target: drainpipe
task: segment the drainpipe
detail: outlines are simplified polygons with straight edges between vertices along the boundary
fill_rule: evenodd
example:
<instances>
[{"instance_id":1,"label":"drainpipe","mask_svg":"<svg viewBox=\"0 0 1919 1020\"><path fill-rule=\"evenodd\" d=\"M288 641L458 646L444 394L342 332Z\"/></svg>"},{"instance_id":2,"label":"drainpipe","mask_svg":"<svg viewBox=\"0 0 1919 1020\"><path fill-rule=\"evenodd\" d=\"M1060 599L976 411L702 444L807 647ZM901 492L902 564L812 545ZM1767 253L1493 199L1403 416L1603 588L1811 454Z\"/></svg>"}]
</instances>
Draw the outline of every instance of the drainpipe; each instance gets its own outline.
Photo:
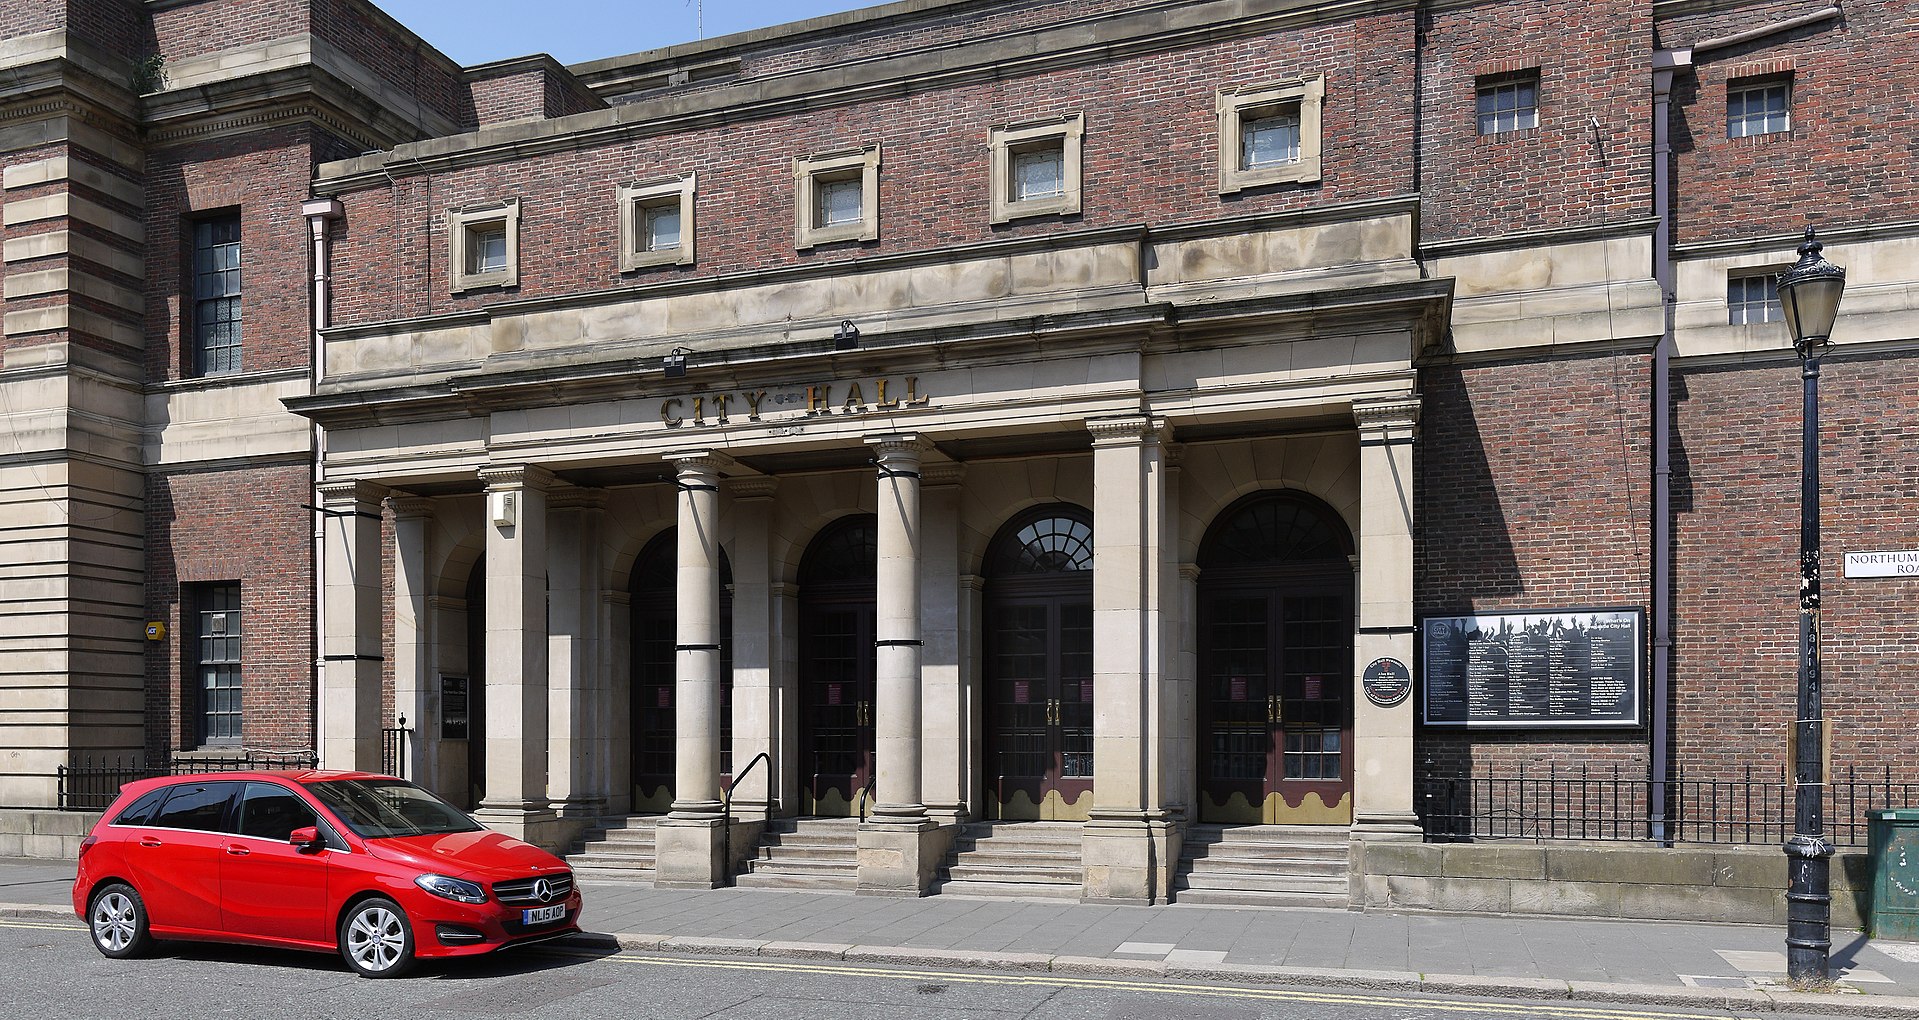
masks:
<instances>
[{"instance_id":1,"label":"drainpipe","mask_svg":"<svg viewBox=\"0 0 1919 1020\"><path fill-rule=\"evenodd\" d=\"M1673 75L1691 68L1691 49L1654 51L1652 63L1654 90L1653 129L1653 209L1657 220L1652 267L1662 296L1663 331L1654 351L1653 385L1652 590L1652 721L1649 802L1650 839L1665 846L1673 843L1667 822L1671 719L1669 711L1672 601L1671 554L1671 359L1675 344L1676 283L1672 256L1670 106Z\"/></svg>"},{"instance_id":2,"label":"drainpipe","mask_svg":"<svg viewBox=\"0 0 1919 1020\"><path fill-rule=\"evenodd\" d=\"M343 217L343 205L334 197L303 201L301 211L309 225L311 244L312 285L311 298L312 328L309 396L315 394L324 375L324 343L321 332L330 325L330 223ZM310 717L313 721L314 748L316 752L324 743L324 717L320 707L321 672L323 666L319 650L324 647L325 595L325 515L315 512L313 516L312 551L313 575L312 605L313 617L311 667L313 671L309 697ZM324 461L326 439L324 430L316 420L311 427L313 488L310 506L325 506L318 488L325 478Z\"/></svg>"}]
</instances>

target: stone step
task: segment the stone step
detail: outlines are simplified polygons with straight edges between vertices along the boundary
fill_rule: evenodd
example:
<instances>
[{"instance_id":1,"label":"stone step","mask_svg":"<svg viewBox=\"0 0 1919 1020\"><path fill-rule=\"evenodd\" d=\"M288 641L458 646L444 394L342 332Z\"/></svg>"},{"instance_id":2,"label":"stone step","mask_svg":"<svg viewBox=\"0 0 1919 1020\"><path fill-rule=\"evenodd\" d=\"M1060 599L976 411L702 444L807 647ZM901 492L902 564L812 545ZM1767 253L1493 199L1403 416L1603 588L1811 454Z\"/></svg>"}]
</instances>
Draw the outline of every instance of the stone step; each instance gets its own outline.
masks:
<instances>
[{"instance_id":1,"label":"stone step","mask_svg":"<svg viewBox=\"0 0 1919 1020\"><path fill-rule=\"evenodd\" d=\"M568 856L567 864L576 870L586 867L637 868L652 869L655 865L655 856L652 852L642 853L626 853L590 850Z\"/></svg>"},{"instance_id":2,"label":"stone step","mask_svg":"<svg viewBox=\"0 0 1919 1020\"><path fill-rule=\"evenodd\" d=\"M1295 875L1224 875L1192 873L1177 876L1174 886L1176 890L1185 889L1229 892L1236 891L1286 893L1314 893L1346 897L1350 888L1346 877L1326 877Z\"/></svg>"},{"instance_id":3,"label":"stone step","mask_svg":"<svg viewBox=\"0 0 1919 1020\"><path fill-rule=\"evenodd\" d=\"M932 891L940 895L975 896L1003 899L1032 899L1076 901L1080 898L1082 890L1081 884L1036 883L949 879L934 881Z\"/></svg>"},{"instance_id":4,"label":"stone step","mask_svg":"<svg viewBox=\"0 0 1919 1020\"><path fill-rule=\"evenodd\" d=\"M835 874L857 875L856 857L816 858L797 857L773 859L757 857L743 861L742 873Z\"/></svg>"},{"instance_id":5,"label":"stone step","mask_svg":"<svg viewBox=\"0 0 1919 1020\"><path fill-rule=\"evenodd\" d=\"M1027 866L1080 867L1081 857L1076 848L1071 852L1051 849L1017 848L997 844L993 849L956 848L949 856L948 860L960 860L970 864L1011 867Z\"/></svg>"},{"instance_id":6,"label":"stone step","mask_svg":"<svg viewBox=\"0 0 1919 1020\"><path fill-rule=\"evenodd\" d=\"M1183 862L1182 871L1198 874L1253 876L1273 874L1302 875L1321 877L1344 877L1348 870L1348 863L1343 857L1336 860L1317 860L1290 858L1262 858L1188 858Z\"/></svg>"},{"instance_id":7,"label":"stone step","mask_svg":"<svg viewBox=\"0 0 1919 1020\"><path fill-rule=\"evenodd\" d=\"M977 834L962 830L955 834L954 845L983 848L1020 847L1054 848L1076 852L1082 845L1082 839L1076 834L1069 837L1054 834L996 833Z\"/></svg>"},{"instance_id":8,"label":"stone step","mask_svg":"<svg viewBox=\"0 0 1919 1020\"><path fill-rule=\"evenodd\" d=\"M850 853L857 850L857 833L771 833L762 835L761 846L809 847L839 850Z\"/></svg>"},{"instance_id":9,"label":"stone step","mask_svg":"<svg viewBox=\"0 0 1919 1020\"><path fill-rule=\"evenodd\" d=\"M1349 852L1346 845L1279 844L1273 843L1205 844L1195 845L1187 842L1182 849L1182 857L1191 860L1199 859L1216 860L1280 859L1343 862L1348 860Z\"/></svg>"},{"instance_id":10,"label":"stone step","mask_svg":"<svg viewBox=\"0 0 1919 1020\"><path fill-rule=\"evenodd\" d=\"M651 867L643 868L628 868L589 866L575 866L573 870L576 877L583 887L606 884L652 883L656 873Z\"/></svg>"},{"instance_id":11,"label":"stone step","mask_svg":"<svg viewBox=\"0 0 1919 1020\"><path fill-rule=\"evenodd\" d=\"M804 875L773 873L742 873L735 877L734 886L742 888L776 889L817 892L822 891L853 892L857 890L858 884L856 875Z\"/></svg>"},{"instance_id":12,"label":"stone step","mask_svg":"<svg viewBox=\"0 0 1919 1020\"><path fill-rule=\"evenodd\" d=\"M969 858L947 866L942 870L945 878L955 881L979 881L1022 885L1029 884L1044 884L1067 885L1077 890L1083 883L1083 868L1076 862L1069 865L1046 865L1034 863L999 865L978 865Z\"/></svg>"},{"instance_id":13,"label":"stone step","mask_svg":"<svg viewBox=\"0 0 1919 1020\"><path fill-rule=\"evenodd\" d=\"M816 863L836 863L852 867L857 860L856 852L837 848L791 847L762 845L756 855L748 860L775 863L794 861Z\"/></svg>"},{"instance_id":14,"label":"stone step","mask_svg":"<svg viewBox=\"0 0 1919 1020\"><path fill-rule=\"evenodd\" d=\"M768 822L764 830L768 834L807 833L835 833L856 834L859 823L858 818L777 818Z\"/></svg>"},{"instance_id":15,"label":"stone step","mask_svg":"<svg viewBox=\"0 0 1919 1020\"><path fill-rule=\"evenodd\" d=\"M1190 843L1233 842L1335 843L1343 845L1349 841L1350 832L1347 826L1273 825L1195 825L1188 828L1185 839Z\"/></svg>"},{"instance_id":16,"label":"stone step","mask_svg":"<svg viewBox=\"0 0 1919 1020\"><path fill-rule=\"evenodd\" d=\"M1173 896L1174 904L1210 906L1247 906L1262 907L1347 909L1349 897L1343 892L1338 895L1295 892L1265 892L1250 890L1176 889Z\"/></svg>"}]
</instances>

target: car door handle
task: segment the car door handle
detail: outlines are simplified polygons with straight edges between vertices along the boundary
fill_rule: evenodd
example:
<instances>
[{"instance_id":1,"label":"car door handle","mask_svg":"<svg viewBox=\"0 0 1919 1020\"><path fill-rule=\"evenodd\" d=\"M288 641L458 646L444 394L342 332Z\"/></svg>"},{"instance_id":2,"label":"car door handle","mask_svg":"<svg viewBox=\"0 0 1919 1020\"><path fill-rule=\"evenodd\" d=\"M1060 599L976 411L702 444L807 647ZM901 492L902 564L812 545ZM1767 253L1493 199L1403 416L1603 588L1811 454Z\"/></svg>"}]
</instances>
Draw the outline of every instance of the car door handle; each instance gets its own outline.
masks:
<instances>
[{"instance_id":1,"label":"car door handle","mask_svg":"<svg viewBox=\"0 0 1919 1020\"><path fill-rule=\"evenodd\" d=\"M237 856L245 856L249 855L251 851L247 847L239 845L229 845L225 851L228 855Z\"/></svg>"},{"instance_id":2,"label":"car door handle","mask_svg":"<svg viewBox=\"0 0 1919 1020\"><path fill-rule=\"evenodd\" d=\"M139 845L150 848L156 848L163 845L159 839L149 836L140 839Z\"/></svg>"}]
</instances>

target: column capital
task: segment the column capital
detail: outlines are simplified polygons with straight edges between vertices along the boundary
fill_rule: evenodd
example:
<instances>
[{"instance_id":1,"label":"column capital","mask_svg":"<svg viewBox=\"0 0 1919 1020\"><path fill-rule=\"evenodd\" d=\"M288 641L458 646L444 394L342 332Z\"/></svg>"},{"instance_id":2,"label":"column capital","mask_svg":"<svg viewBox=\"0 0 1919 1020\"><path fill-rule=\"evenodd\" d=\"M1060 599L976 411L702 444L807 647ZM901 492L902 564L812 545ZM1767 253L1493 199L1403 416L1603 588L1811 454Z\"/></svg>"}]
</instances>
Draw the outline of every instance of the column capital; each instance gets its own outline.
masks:
<instances>
[{"instance_id":1,"label":"column capital","mask_svg":"<svg viewBox=\"0 0 1919 1020\"><path fill-rule=\"evenodd\" d=\"M1164 422L1149 414L1136 414L1110 418L1088 419L1084 424L1091 434L1093 446L1142 445L1158 442Z\"/></svg>"},{"instance_id":2,"label":"column capital","mask_svg":"<svg viewBox=\"0 0 1919 1020\"><path fill-rule=\"evenodd\" d=\"M864 442L875 450L882 462L890 458L912 457L916 462L926 448L926 442L916 433L891 433L866 436Z\"/></svg>"},{"instance_id":3,"label":"column capital","mask_svg":"<svg viewBox=\"0 0 1919 1020\"><path fill-rule=\"evenodd\" d=\"M329 508L348 506L376 508L387 490L378 484L361 480L333 480L320 482L316 487L323 505Z\"/></svg>"},{"instance_id":4,"label":"column capital","mask_svg":"<svg viewBox=\"0 0 1919 1020\"><path fill-rule=\"evenodd\" d=\"M1417 395L1408 395L1385 398L1357 399L1352 404L1354 420L1366 439L1413 439L1423 404Z\"/></svg>"},{"instance_id":5,"label":"column capital","mask_svg":"<svg viewBox=\"0 0 1919 1020\"><path fill-rule=\"evenodd\" d=\"M478 469L477 474L488 491L499 491L525 489L545 490L553 484L556 478L550 470L534 464L487 465Z\"/></svg>"},{"instance_id":6,"label":"column capital","mask_svg":"<svg viewBox=\"0 0 1919 1020\"><path fill-rule=\"evenodd\" d=\"M662 460L671 465L678 471L683 473L688 470L704 470L716 473L733 465L733 459L726 454L716 450L701 448L668 451L662 455Z\"/></svg>"},{"instance_id":7,"label":"column capital","mask_svg":"<svg viewBox=\"0 0 1919 1020\"><path fill-rule=\"evenodd\" d=\"M775 476L753 475L727 479L725 485L726 490L733 498L744 500L749 499L770 500L776 492L780 481Z\"/></svg>"},{"instance_id":8,"label":"column capital","mask_svg":"<svg viewBox=\"0 0 1919 1020\"><path fill-rule=\"evenodd\" d=\"M561 486L549 491L548 506L549 512L576 510L590 511L604 509L608 500L608 493L602 489L571 486Z\"/></svg>"},{"instance_id":9,"label":"column capital","mask_svg":"<svg viewBox=\"0 0 1919 1020\"><path fill-rule=\"evenodd\" d=\"M431 518L438 503L433 498L415 496L409 493L396 492L387 496L382 505L400 519Z\"/></svg>"}]
</instances>

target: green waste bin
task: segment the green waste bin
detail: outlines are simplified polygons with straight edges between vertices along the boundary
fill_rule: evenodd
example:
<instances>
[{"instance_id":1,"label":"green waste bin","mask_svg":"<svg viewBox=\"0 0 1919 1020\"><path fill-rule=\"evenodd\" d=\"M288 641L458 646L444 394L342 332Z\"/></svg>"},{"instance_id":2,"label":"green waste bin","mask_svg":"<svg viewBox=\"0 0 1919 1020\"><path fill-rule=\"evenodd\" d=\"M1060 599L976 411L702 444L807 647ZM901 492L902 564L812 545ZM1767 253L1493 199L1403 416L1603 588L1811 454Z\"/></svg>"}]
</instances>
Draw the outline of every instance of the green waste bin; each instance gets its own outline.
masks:
<instances>
[{"instance_id":1,"label":"green waste bin","mask_svg":"<svg viewBox=\"0 0 1919 1020\"><path fill-rule=\"evenodd\" d=\"M1919 940L1919 808L1869 811L1869 857L1873 870L1870 930L1875 938Z\"/></svg>"}]
</instances>

